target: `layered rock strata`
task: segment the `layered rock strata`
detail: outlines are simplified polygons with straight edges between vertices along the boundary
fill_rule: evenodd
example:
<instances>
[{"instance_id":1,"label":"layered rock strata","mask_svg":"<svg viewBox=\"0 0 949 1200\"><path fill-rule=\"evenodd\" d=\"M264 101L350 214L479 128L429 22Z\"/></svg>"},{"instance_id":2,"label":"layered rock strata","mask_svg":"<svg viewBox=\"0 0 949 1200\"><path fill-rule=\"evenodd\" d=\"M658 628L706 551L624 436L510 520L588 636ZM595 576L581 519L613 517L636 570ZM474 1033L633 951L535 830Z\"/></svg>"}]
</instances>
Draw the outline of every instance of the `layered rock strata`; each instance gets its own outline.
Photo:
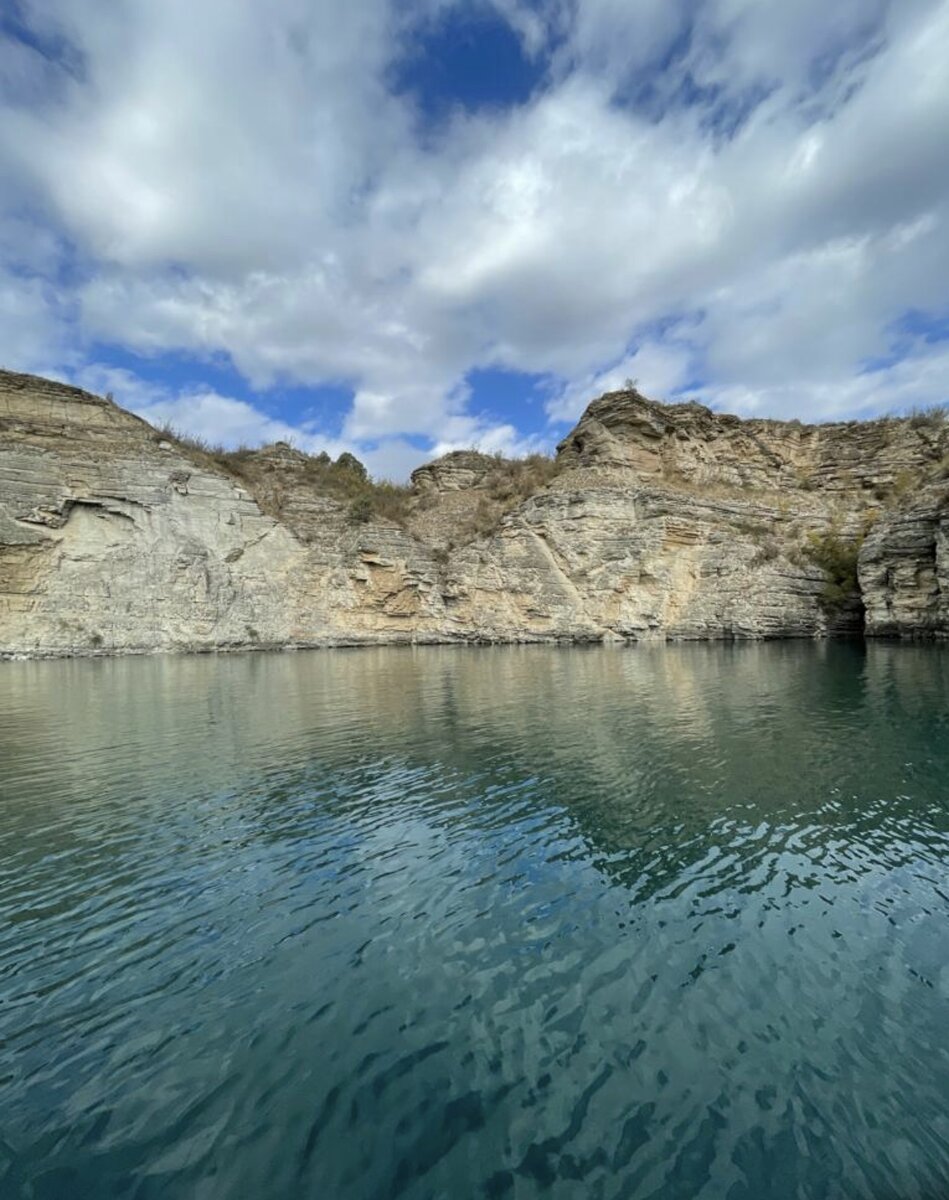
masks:
<instances>
[{"instance_id":1,"label":"layered rock strata","mask_svg":"<svg viewBox=\"0 0 949 1200\"><path fill-rule=\"evenodd\" d=\"M595 400L526 497L517 467L474 452L456 453L418 470L399 520L354 512L347 500L320 491L310 457L278 443L229 464L176 441L109 401L46 379L0 372L0 654L11 656L399 642L805 637L864 630L870 635L943 636L949 633L949 485L946 481L949 430L937 415L813 426L718 415L696 404L661 405L629 390Z\"/></svg>"}]
</instances>

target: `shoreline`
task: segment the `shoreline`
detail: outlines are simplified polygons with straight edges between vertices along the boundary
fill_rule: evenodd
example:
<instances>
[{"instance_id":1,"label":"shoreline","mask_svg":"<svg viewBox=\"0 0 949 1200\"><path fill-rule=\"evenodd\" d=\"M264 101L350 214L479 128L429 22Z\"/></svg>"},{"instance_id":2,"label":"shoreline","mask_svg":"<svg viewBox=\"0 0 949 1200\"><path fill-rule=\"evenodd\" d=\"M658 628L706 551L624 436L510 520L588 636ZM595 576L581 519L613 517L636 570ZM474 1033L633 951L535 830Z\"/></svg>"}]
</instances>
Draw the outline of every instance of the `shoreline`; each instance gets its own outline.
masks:
<instances>
[{"instance_id":1,"label":"shoreline","mask_svg":"<svg viewBox=\"0 0 949 1200\"><path fill-rule=\"evenodd\" d=\"M855 643L922 645L949 645L949 635L935 630L900 634L835 633L770 635L744 634L710 636L666 635L645 638L556 636L458 637L421 636L389 639L369 638L323 639L311 642L271 643L259 642L197 646L38 649L32 650L0 650L0 663L19 662L169 656L225 656L260 653L285 653L382 648L440 647L466 649L525 646L572 648L629 648L695 644L756 645L766 643Z\"/></svg>"}]
</instances>

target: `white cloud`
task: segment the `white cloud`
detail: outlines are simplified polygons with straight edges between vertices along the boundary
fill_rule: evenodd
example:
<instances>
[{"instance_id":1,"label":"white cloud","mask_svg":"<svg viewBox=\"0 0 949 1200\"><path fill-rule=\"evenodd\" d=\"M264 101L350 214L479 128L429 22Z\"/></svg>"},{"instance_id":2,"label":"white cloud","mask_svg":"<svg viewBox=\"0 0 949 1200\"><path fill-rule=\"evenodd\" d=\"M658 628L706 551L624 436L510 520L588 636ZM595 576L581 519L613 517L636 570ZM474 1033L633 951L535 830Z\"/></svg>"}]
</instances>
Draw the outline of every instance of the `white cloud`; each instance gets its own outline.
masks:
<instances>
[{"instance_id":1,"label":"white cloud","mask_svg":"<svg viewBox=\"0 0 949 1200\"><path fill-rule=\"evenodd\" d=\"M384 438L369 446L351 439L330 437L313 422L304 421L296 424L273 417L247 401L227 396L200 384L173 391L166 386L148 382L129 370L92 362L72 374L73 383L97 394L110 395L119 405L143 418L158 429L169 427L174 431L231 449L243 446L258 446L284 441L308 453L327 452L333 459L345 452L356 454L377 479L403 480L417 466L431 458L431 454L398 437Z\"/></svg>"},{"instance_id":2,"label":"white cloud","mask_svg":"<svg viewBox=\"0 0 949 1200\"><path fill-rule=\"evenodd\" d=\"M556 419L568 422L575 422L591 398L610 391L620 390L631 383L644 395L663 400L673 400L692 378L693 366L693 352L686 341L670 339L666 341L646 340L633 352L611 367L587 375L573 383L553 398L548 405L548 410Z\"/></svg>"},{"instance_id":3,"label":"white cloud","mask_svg":"<svg viewBox=\"0 0 949 1200\"><path fill-rule=\"evenodd\" d=\"M143 417L158 428L168 425L176 431L231 448L243 445L265 444L281 440L307 443L300 448L310 448L316 439L302 428L270 417L245 401L224 396L209 388L196 385L175 393L164 386L148 383L131 371L93 363L76 374L75 381L88 390L101 394L109 394L123 407Z\"/></svg>"},{"instance_id":4,"label":"white cloud","mask_svg":"<svg viewBox=\"0 0 949 1200\"><path fill-rule=\"evenodd\" d=\"M892 365L854 375L789 377L754 389L738 384L710 389L704 398L718 409L748 416L765 416L781 413L797 412L805 419L848 419L903 412L914 407L926 407L946 404L949 373L949 347L923 343L917 345L914 353Z\"/></svg>"},{"instance_id":5,"label":"white cloud","mask_svg":"<svg viewBox=\"0 0 949 1200\"><path fill-rule=\"evenodd\" d=\"M634 376L645 391L665 395L701 378L700 398L745 411L820 417L885 409L938 395L939 348L904 339L905 361L869 376L864 365L889 351L893 324L907 309L939 310L949 301L949 160L943 144L949 123L949 2L942 0L705 0L491 1L537 62L552 52L544 86L521 108L456 115L443 127L424 128L410 98L391 93L392 59L412 45L421 21L441 20L470 0L234 3L137 0L24 0L23 17L67 52L65 69L20 42L0 42L0 177L0 362L31 369L77 371L106 342L145 354L194 355L195 387L147 401L213 438L271 438L280 422L255 407L200 386L200 360L225 353L254 390L280 381L343 384L354 394L339 443L388 470L404 471L419 436L433 449L478 441L486 447L532 447L511 421L481 419L464 380L473 367L494 366L551 376L550 418L569 421L597 391Z\"/></svg>"}]
</instances>

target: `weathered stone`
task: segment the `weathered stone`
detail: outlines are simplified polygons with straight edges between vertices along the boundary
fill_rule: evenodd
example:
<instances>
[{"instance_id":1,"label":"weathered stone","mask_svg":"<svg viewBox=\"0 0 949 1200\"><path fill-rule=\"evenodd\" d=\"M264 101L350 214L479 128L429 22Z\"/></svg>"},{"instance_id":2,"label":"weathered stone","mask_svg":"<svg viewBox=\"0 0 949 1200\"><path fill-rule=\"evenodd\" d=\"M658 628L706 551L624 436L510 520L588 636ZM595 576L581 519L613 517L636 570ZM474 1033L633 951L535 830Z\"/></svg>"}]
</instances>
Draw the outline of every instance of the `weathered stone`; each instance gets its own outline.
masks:
<instances>
[{"instance_id":1,"label":"weathered stone","mask_svg":"<svg viewBox=\"0 0 949 1200\"><path fill-rule=\"evenodd\" d=\"M859 567L861 591L866 611L866 629L870 635L910 637L949 636L949 488L943 484L925 487L879 521L862 545Z\"/></svg>"},{"instance_id":2,"label":"weathered stone","mask_svg":"<svg viewBox=\"0 0 949 1200\"><path fill-rule=\"evenodd\" d=\"M497 459L477 451L453 451L415 470L411 477L413 487L420 495L479 488L497 467Z\"/></svg>"},{"instance_id":3,"label":"weathered stone","mask_svg":"<svg viewBox=\"0 0 949 1200\"><path fill-rule=\"evenodd\" d=\"M946 427L936 419L803 426L796 422L740 421L694 404L662 406L631 392L612 393L594 402L559 450L559 475L486 529L465 523L475 504L487 504L503 473L494 457L459 451L415 472L409 513L401 524L375 517L354 523L347 501L320 492L317 481L325 464L281 442L227 461L177 443L108 401L52 381L0 372L0 655L25 655L322 645L380 641L577 640L816 636L859 629L865 604L868 632L912 636L949 633L949 507L941 475L947 448ZM859 562L860 591L829 604L825 576L807 548L829 532L855 548L868 527Z\"/></svg>"}]
</instances>

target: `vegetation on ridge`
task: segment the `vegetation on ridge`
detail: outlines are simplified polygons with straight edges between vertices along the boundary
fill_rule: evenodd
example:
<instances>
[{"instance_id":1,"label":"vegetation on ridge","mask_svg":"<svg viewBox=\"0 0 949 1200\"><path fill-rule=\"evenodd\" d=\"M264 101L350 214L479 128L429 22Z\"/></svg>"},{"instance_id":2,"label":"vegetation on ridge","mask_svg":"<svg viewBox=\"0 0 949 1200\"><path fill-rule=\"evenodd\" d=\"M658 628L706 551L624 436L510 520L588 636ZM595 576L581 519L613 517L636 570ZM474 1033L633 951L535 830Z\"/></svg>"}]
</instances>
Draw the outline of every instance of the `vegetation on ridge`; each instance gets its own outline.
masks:
<instances>
[{"instance_id":1,"label":"vegetation on ridge","mask_svg":"<svg viewBox=\"0 0 949 1200\"><path fill-rule=\"evenodd\" d=\"M294 456L294 465L300 479L317 494L331 498L345 505L352 523L361 523L375 516L399 522L404 520L412 493L410 486L373 480L362 463L352 454L344 452L334 462L326 452L310 455L287 447ZM160 436L172 441L204 466L224 471L241 479L253 489L258 502L275 516L280 516L282 505L281 488L269 486L278 470L277 463L258 448L243 445L230 449L181 432L167 424L159 432Z\"/></svg>"},{"instance_id":2,"label":"vegetation on ridge","mask_svg":"<svg viewBox=\"0 0 949 1200\"><path fill-rule=\"evenodd\" d=\"M498 453L491 456L491 465L477 486L453 495L465 497L464 513L454 515L452 534L447 543L450 549L489 537L497 531L504 517L547 486L561 470L561 465L555 457L539 453L530 454L520 458L507 458ZM440 502L434 496L423 496L419 502L422 509Z\"/></svg>"},{"instance_id":3,"label":"vegetation on ridge","mask_svg":"<svg viewBox=\"0 0 949 1200\"><path fill-rule=\"evenodd\" d=\"M802 553L806 561L820 568L825 574L825 583L819 598L822 605L830 611L839 610L859 593L858 564L860 551L873 517L856 535L845 535L837 522L821 532L812 531L808 534Z\"/></svg>"},{"instance_id":4,"label":"vegetation on ridge","mask_svg":"<svg viewBox=\"0 0 949 1200\"><path fill-rule=\"evenodd\" d=\"M906 415L909 425L913 428L923 428L938 429L949 419L949 406L944 403L922 407L914 406L909 409Z\"/></svg>"},{"instance_id":5,"label":"vegetation on ridge","mask_svg":"<svg viewBox=\"0 0 949 1200\"><path fill-rule=\"evenodd\" d=\"M373 479L356 456L344 451L334 462L326 452L308 455L289 446L295 476L315 493L345 505L349 521L356 526L378 518L404 525L414 505L423 508L438 502L434 496L417 496L411 485ZM460 545L489 535L496 530L503 516L548 484L560 470L556 458L538 453L511 459L499 454L490 456L492 464L480 485L464 494L470 498L470 511L458 522L453 544ZM168 423L157 431L157 435L174 443L204 467L225 471L249 484L261 506L279 518L282 508L281 488L271 482L279 470L278 462L260 449L244 445L231 449L180 431Z\"/></svg>"}]
</instances>

